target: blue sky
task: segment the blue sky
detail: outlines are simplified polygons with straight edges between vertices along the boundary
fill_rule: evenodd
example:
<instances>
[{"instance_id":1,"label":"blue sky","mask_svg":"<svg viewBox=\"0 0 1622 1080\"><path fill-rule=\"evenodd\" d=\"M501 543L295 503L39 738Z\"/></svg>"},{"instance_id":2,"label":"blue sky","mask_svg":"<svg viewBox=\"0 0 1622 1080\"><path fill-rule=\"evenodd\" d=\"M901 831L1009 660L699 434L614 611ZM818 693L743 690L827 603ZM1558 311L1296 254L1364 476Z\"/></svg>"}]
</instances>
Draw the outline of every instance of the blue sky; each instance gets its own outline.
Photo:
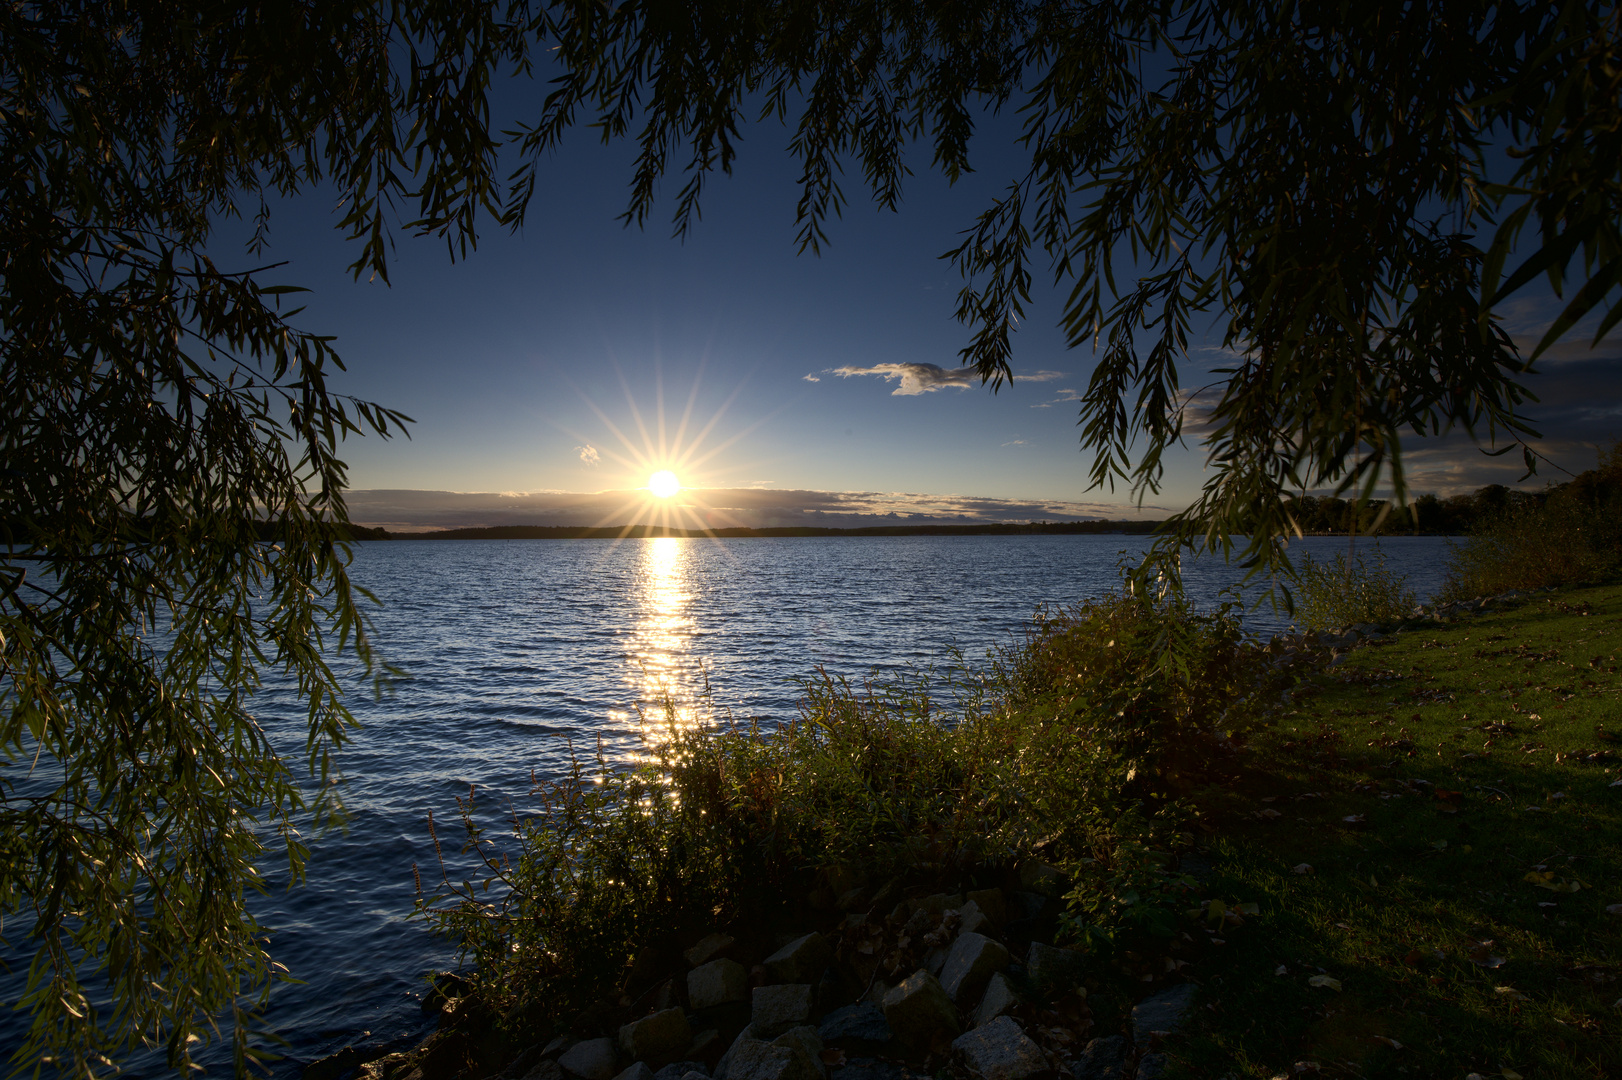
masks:
<instances>
[{"instance_id":1,"label":"blue sky","mask_svg":"<svg viewBox=\"0 0 1622 1080\"><path fill-rule=\"evenodd\" d=\"M794 253L795 175L784 128L749 127L734 176L712 182L699 226L684 242L673 239L664 216L627 230L615 220L627 197L630 153L581 133L546 166L522 234L485 228L477 252L454 265L439 240L400 237L390 285L351 281L343 269L354 255L334 228L331 193L317 192L275 207L269 258L289 262L270 276L311 288L299 325L334 336L350 371L333 385L412 415L411 439L348 443L354 519L395 528L515 523L618 524L647 513L633 495L654 468L673 467L689 491L677 497L714 524L861 523L874 514L921 515L932 520L1137 515L1125 491L1089 490L1073 398L1086 384L1092 353L1066 349L1056 327L1060 296L1040 295L1015 339L1015 382L995 395L956 369L967 331L952 318L959 278L939 257L1008 180L1017 162L1007 124L994 124L976 142L979 171L950 187L919 156L899 214L876 210L855 176L846 179L851 201L821 257ZM1537 383L1563 457L1579 470L1593 463L1589 443L1622 426L1615 364L1572 344ZM1454 441L1408 448L1422 490L1456 490L1514 477L1512 466ZM1155 518L1188 503L1201 483L1201 456L1196 446L1170 460L1164 489L1142 511ZM1511 314L1515 329L1532 339L1554 310L1550 298L1532 295ZM1201 348L1190 357L1190 370L1219 362L1216 352ZM231 250L228 228L215 251Z\"/></svg>"}]
</instances>

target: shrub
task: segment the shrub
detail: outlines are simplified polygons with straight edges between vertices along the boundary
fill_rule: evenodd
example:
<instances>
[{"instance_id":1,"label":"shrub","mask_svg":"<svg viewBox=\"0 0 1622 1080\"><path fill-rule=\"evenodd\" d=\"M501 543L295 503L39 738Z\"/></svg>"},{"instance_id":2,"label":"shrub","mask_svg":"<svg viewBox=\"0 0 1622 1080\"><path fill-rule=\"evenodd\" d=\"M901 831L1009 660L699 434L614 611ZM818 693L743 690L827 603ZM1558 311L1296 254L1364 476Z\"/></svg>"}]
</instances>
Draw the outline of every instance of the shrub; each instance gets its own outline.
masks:
<instances>
[{"instance_id":1,"label":"shrub","mask_svg":"<svg viewBox=\"0 0 1622 1080\"><path fill-rule=\"evenodd\" d=\"M1450 547L1448 575L1440 598L1456 601L1514 590L1601 582L1622 572L1622 444L1621 440L1599 455L1598 467L1540 495L1506 501L1497 512L1485 517L1466 541Z\"/></svg>"},{"instance_id":2,"label":"shrub","mask_svg":"<svg viewBox=\"0 0 1622 1080\"><path fill-rule=\"evenodd\" d=\"M1034 857L1063 866L1098 865L1125 882L1138 879L1138 855L1172 838L1177 793L1229 737L1265 716L1269 693L1229 611L1199 616L1179 599L1118 595L1039 615L1024 642L994 652L984 671L931 673L858 686L822 675L806 684L798 720L773 728L734 725L682 730L674 724L634 769L575 763L565 778L536 785L541 812L514 823L514 852L504 853L482 832L470 798L461 805L465 846L484 880L453 885L447 873L437 896L420 899L418 907L477 961L481 999L519 1027L551 1024L619 986L637 955L714 925L764 924L814 888L819 867L850 867L872 880L951 881ZM1149 909L1128 904L1087 911L1087 923L1142 922Z\"/></svg>"},{"instance_id":3,"label":"shrub","mask_svg":"<svg viewBox=\"0 0 1622 1080\"><path fill-rule=\"evenodd\" d=\"M1296 572L1295 616L1306 630L1338 630L1360 623L1386 623L1398 621L1410 615L1416 605L1416 595L1406 587L1406 576L1386 568L1384 555L1377 555L1371 562L1360 555L1346 556L1337 552L1329 561L1320 563L1308 554Z\"/></svg>"}]
</instances>

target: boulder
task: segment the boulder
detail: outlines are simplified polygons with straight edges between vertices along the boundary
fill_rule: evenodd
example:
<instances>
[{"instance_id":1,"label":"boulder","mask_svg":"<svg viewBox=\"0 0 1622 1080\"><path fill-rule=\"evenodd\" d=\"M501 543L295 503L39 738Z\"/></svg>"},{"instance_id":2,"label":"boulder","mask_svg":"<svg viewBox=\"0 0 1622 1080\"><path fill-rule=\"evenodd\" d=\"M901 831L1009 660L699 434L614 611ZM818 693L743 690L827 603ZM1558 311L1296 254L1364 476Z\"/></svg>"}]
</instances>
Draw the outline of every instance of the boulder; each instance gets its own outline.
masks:
<instances>
[{"instance_id":1,"label":"boulder","mask_svg":"<svg viewBox=\"0 0 1622 1080\"><path fill-rule=\"evenodd\" d=\"M981 1026L1010 1011L1020 1003L1020 999L1008 977L1000 972L992 975L973 1015L974 1026Z\"/></svg>"},{"instance_id":2,"label":"boulder","mask_svg":"<svg viewBox=\"0 0 1622 1080\"><path fill-rule=\"evenodd\" d=\"M724 1075L718 1074L717 1080L823 1080L820 1068L803 1050L793 1046L778 1045L751 1038L741 1041L730 1050Z\"/></svg>"},{"instance_id":3,"label":"boulder","mask_svg":"<svg viewBox=\"0 0 1622 1080\"><path fill-rule=\"evenodd\" d=\"M979 999L992 975L1007 966L1012 959L1010 953L1002 944L978 933L961 933L951 947L940 975L940 982L945 992L958 1006L966 1008Z\"/></svg>"},{"instance_id":4,"label":"boulder","mask_svg":"<svg viewBox=\"0 0 1622 1080\"><path fill-rule=\"evenodd\" d=\"M886 1052L892 1039L892 1033L882 1011L873 1005L857 1004L833 1011L822 1020L817 1032L825 1045L843 1050L850 1055L867 1056Z\"/></svg>"},{"instance_id":5,"label":"boulder","mask_svg":"<svg viewBox=\"0 0 1622 1080\"><path fill-rule=\"evenodd\" d=\"M813 992L811 985L801 984L782 984L755 988L752 995L752 1010L749 1028L757 1039L772 1039L790 1028L808 1023L812 1015Z\"/></svg>"},{"instance_id":6,"label":"boulder","mask_svg":"<svg viewBox=\"0 0 1622 1080\"><path fill-rule=\"evenodd\" d=\"M1017 1022L1009 1016L1001 1016L989 1023L962 1035L953 1041L952 1046L961 1056L970 1071L988 1080L1024 1080L1049 1070L1051 1066L1039 1047L1025 1035Z\"/></svg>"},{"instance_id":7,"label":"boulder","mask_svg":"<svg viewBox=\"0 0 1622 1080\"><path fill-rule=\"evenodd\" d=\"M646 1063L638 1060L615 1076L614 1080L653 1080L653 1072Z\"/></svg>"},{"instance_id":8,"label":"boulder","mask_svg":"<svg viewBox=\"0 0 1622 1080\"><path fill-rule=\"evenodd\" d=\"M721 1031L712 1028L698 1031L683 1056L686 1064L701 1064L710 1060L718 1055L725 1045ZM740 1028L746 1025L740 1024Z\"/></svg>"},{"instance_id":9,"label":"boulder","mask_svg":"<svg viewBox=\"0 0 1622 1080\"><path fill-rule=\"evenodd\" d=\"M929 951L924 958L923 967L940 980L950 954L949 950L943 946L937 946Z\"/></svg>"},{"instance_id":10,"label":"boulder","mask_svg":"<svg viewBox=\"0 0 1622 1080\"><path fill-rule=\"evenodd\" d=\"M934 894L928 897L908 902L909 912L914 913L924 911L934 916L936 920L947 911L959 909L964 902L964 897L960 894Z\"/></svg>"},{"instance_id":11,"label":"boulder","mask_svg":"<svg viewBox=\"0 0 1622 1080\"><path fill-rule=\"evenodd\" d=\"M950 1040L959 1034L956 1011L937 979L926 970L920 969L885 994L882 1004L883 1012L895 1039L908 1052L918 1056L926 1055L937 1041Z\"/></svg>"},{"instance_id":12,"label":"boulder","mask_svg":"<svg viewBox=\"0 0 1622 1080\"><path fill-rule=\"evenodd\" d=\"M1033 985L1044 988L1071 989L1082 979L1085 966L1085 955L1079 951L1052 947L1039 942L1032 942L1026 960L1027 975Z\"/></svg>"},{"instance_id":13,"label":"boulder","mask_svg":"<svg viewBox=\"0 0 1622 1080\"><path fill-rule=\"evenodd\" d=\"M781 983L815 983L830 959L832 950L828 941L822 934L813 932L788 943L765 960L763 964L773 981Z\"/></svg>"},{"instance_id":14,"label":"boulder","mask_svg":"<svg viewBox=\"0 0 1622 1080\"><path fill-rule=\"evenodd\" d=\"M773 1045L790 1047L806 1054L816 1067L819 1074L826 1071L821 1062L821 1055L824 1049L824 1044L816 1028L809 1025L802 1025L791 1029L773 1040Z\"/></svg>"},{"instance_id":15,"label":"boulder","mask_svg":"<svg viewBox=\"0 0 1622 1080\"><path fill-rule=\"evenodd\" d=\"M692 1040L692 1033L683 1010L670 1007L622 1026L619 1030L619 1045L626 1058L647 1062L651 1066L659 1067L681 1058Z\"/></svg>"},{"instance_id":16,"label":"boulder","mask_svg":"<svg viewBox=\"0 0 1622 1080\"><path fill-rule=\"evenodd\" d=\"M729 934L713 933L703 938L683 954L688 963L694 967L699 967L719 957L736 942Z\"/></svg>"},{"instance_id":17,"label":"boulder","mask_svg":"<svg viewBox=\"0 0 1622 1080\"><path fill-rule=\"evenodd\" d=\"M1166 1055L1161 1053L1150 1053L1143 1056L1139 1061L1134 1080L1160 1080L1164 1076L1168 1060Z\"/></svg>"},{"instance_id":18,"label":"boulder","mask_svg":"<svg viewBox=\"0 0 1622 1080\"><path fill-rule=\"evenodd\" d=\"M694 1060L683 1060L667 1065L659 1070L654 1075L653 1080L681 1080L688 1072L696 1072L707 1077L709 1072L702 1062Z\"/></svg>"},{"instance_id":19,"label":"boulder","mask_svg":"<svg viewBox=\"0 0 1622 1080\"><path fill-rule=\"evenodd\" d=\"M1092 1039L1077 1058L1073 1068L1075 1080L1125 1080L1125 1066L1129 1045L1121 1034Z\"/></svg>"},{"instance_id":20,"label":"boulder","mask_svg":"<svg viewBox=\"0 0 1622 1080\"><path fill-rule=\"evenodd\" d=\"M747 1001L749 997L748 972L741 964L729 959L719 959L701 965L688 973L687 980L689 1007L696 1011L727 1003Z\"/></svg>"},{"instance_id":21,"label":"boulder","mask_svg":"<svg viewBox=\"0 0 1622 1080\"><path fill-rule=\"evenodd\" d=\"M1136 1005L1132 1011L1133 1042L1140 1047L1147 1046L1152 1035L1173 1033L1180 1027L1182 1016L1191 1004L1196 992L1195 985L1185 983L1162 992Z\"/></svg>"},{"instance_id":22,"label":"boulder","mask_svg":"<svg viewBox=\"0 0 1622 1080\"><path fill-rule=\"evenodd\" d=\"M959 911L958 933L979 933L994 929L992 922L973 900L967 901Z\"/></svg>"},{"instance_id":23,"label":"boulder","mask_svg":"<svg viewBox=\"0 0 1622 1080\"><path fill-rule=\"evenodd\" d=\"M910 1080L904 1068L892 1062L866 1058L853 1058L847 1060L845 1065L830 1072L829 1080Z\"/></svg>"},{"instance_id":24,"label":"boulder","mask_svg":"<svg viewBox=\"0 0 1622 1080\"><path fill-rule=\"evenodd\" d=\"M565 1072L582 1080L613 1080L619 1071L618 1056L614 1040L605 1037L581 1041L575 1044L558 1057L557 1063Z\"/></svg>"},{"instance_id":25,"label":"boulder","mask_svg":"<svg viewBox=\"0 0 1622 1080\"><path fill-rule=\"evenodd\" d=\"M1008 913L1006 903L1002 891L996 888L969 891L966 895L966 903L973 903L997 928L1007 923Z\"/></svg>"}]
</instances>

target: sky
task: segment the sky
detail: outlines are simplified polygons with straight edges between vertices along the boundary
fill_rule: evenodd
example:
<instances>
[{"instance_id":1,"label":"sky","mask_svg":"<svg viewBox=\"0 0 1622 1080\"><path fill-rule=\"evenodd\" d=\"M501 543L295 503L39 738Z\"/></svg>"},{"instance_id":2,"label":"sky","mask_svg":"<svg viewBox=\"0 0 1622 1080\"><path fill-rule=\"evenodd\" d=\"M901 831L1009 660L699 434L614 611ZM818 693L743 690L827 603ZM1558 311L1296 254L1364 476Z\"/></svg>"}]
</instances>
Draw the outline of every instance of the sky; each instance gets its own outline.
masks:
<instances>
[{"instance_id":1,"label":"sky","mask_svg":"<svg viewBox=\"0 0 1622 1080\"><path fill-rule=\"evenodd\" d=\"M699 225L684 241L670 237L668 199L642 230L616 221L629 194L630 150L580 132L547 162L521 234L486 226L472 255L453 262L440 240L399 236L389 285L348 277L355 250L335 229L334 194L321 190L273 206L269 279L310 288L298 326L332 336L348 368L331 385L412 416L409 439L348 441L351 519L396 530L514 524L613 525L660 521L711 526L1162 517L1193 500L1204 475L1198 443L1171 456L1162 490L1136 506L1127 490L1090 489L1075 403L1095 362L1090 349L1068 350L1056 325L1063 295L1041 287L1014 339L1014 382L994 394L958 366L969 331L953 319L960 277L940 256L1007 183L1018 165L1007 122L988 123L973 145L978 170L952 186L928 170L927 148L917 154L898 214L874 208L856 175L845 178L850 201L821 256L795 253L796 187L786 128L750 126L733 174L711 183ZM1571 338L1533 382L1549 455L1574 473L1593 464L1593 445L1622 436L1622 365ZM1414 491L1452 493L1518 477L1518 460L1488 459L1464 439L1407 445ZM1528 346L1558 309L1552 297L1530 293L1509 308L1509 328ZM675 471L684 490L668 502L647 497L648 476L659 468ZM1191 343L1190 372L1221 362L1215 337ZM227 225L213 247L233 253L242 230Z\"/></svg>"}]
</instances>

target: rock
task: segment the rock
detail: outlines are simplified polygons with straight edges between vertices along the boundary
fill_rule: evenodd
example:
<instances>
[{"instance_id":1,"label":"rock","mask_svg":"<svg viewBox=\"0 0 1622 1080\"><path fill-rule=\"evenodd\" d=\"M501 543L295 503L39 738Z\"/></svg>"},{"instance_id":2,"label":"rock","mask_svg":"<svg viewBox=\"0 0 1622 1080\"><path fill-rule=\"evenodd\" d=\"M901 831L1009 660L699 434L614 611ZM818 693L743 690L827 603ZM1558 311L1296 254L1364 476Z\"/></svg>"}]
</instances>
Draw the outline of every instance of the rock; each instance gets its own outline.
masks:
<instances>
[{"instance_id":1,"label":"rock","mask_svg":"<svg viewBox=\"0 0 1622 1080\"><path fill-rule=\"evenodd\" d=\"M729 935L714 932L702 939L683 954L688 963L695 968L703 965L717 958L735 943L735 939Z\"/></svg>"},{"instance_id":2,"label":"rock","mask_svg":"<svg viewBox=\"0 0 1622 1080\"><path fill-rule=\"evenodd\" d=\"M887 992L882 1001L883 1012L895 1039L907 1051L918 1056L927 1054L937 1040L948 1040L957 1036L959 1031L955 1009L937 979L926 970L920 969Z\"/></svg>"},{"instance_id":3,"label":"rock","mask_svg":"<svg viewBox=\"0 0 1622 1080\"><path fill-rule=\"evenodd\" d=\"M575 1044L557 1058L557 1064L568 1073L583 1080L613 1080L619 1071L618 1056L614 1040L605 1037L587 1040Z\"/></svg>"},{"instance_id":4,"label":"rock","mask_svg":"<svg viewBox=\"0 0 1622 1080\"><path fill-rule=\"evenodd\" d=\"M1085 966L1085 955L1075 950L1058 948L1032 941L1026 960L1027 975L1034 986L1045 988L1057 988L1068 990L1081 980Z\"/></svg>"},{"instance_id":5,"label":"rock","mask_svg":"<svg viewBox=\"0 0 1622 1080\"><path fill-rule=\"evenodd\" d=\"M1151 1053L1143 1056L1139 1061L1135 1076L1137 1080L1159 1080L1164 1076L1167 1063L1167 1058L1165 1054L1157 1053Z\"/></svg>"},{"instance_id":6,"label":"rock","mask_svg":"<svg viewBox=\"0 0 1622 1080\"><path fill-rule=\"evenodd\" d=\"M891 1062L877 1060L870 1058L849 1058L844 1066L831 1071L829 1080L908 1080L908 1075L902 1067Z\"/></svg>"},{"instance_id":7,"label":"rock","mask_svg":"<svg viewBox=\"0 0 1622 1080\"><path fill-rule=\"evenodd\" d=\"M1038 1046L1024 1034L1018 1023L1011 1017L1001 1016L989 1023L964 1034L953 1041L952 1046L963 1058L969 1069L986 1080L1025 1080L1050 1069L1049 1062Z\"/></svg>"},{"instance_id":8,"label":"rock","mask_svg":"<svg viewBox=\"0 0 1622 1080\"><path fill-rule=\"evenodd\" d=\"M723 1045L721 1032L712 1028L697 1032L683 1056L686 1061L676 1064L700 1065L720 1053Z\"/></svg>"},{"instance_id":9,"label":"rock","mask_svg":"<svg viewBox=\"0 0 1622 1080\"><path fill-rule=\"evenodd\" d=\"M1000 927L1007 922L1008 913L1005 899L1001 889L970 890L966 895L966 902L975 904L995 926Z\"/></svg>"},{"instance_id":10,"label":"rock","mask_svg":"<svg viewBox=\"0 0 1622 1080\"><path fill-rule=\"evenodd\" d=\"M638 1060L615 1076L614 1080L653 1080L653 1072L646 1063Z\"/></svg>"},{"instance_id":11,"label":"rock","mask_svg":"<svg viewBox=\"0 0 1622 1080\"><path fill-rule=\"evenodd\" d=\"M1129 1045L1124 1036L1114 1035L1091 1040L1076 1060L1073 1071L1076 1080L1125 1080L1125 1064Z\"/></svg>"},{"instance_id":12,"label":"rock","mask_svg":"<svg viewBox=\"0 0 1622 1080\"><path fill-rule=\"evenodd\" d=\"M754 988L752 996L752 1010L749 1028L757 1039L771 1039L792 1027L807 1023L811 1019L813 995L811 985L801 984L781 984Z\"/></svg>"},{"instance_id":13,"label":"rock","mask_svg":"<svg viewBox=\"0 0 1622 1080\"><path fill-rule=\"evenodd\" d=\"M696 1070L691 1070L681 1075L680 1080L710 1080L709 1076L707 1073Z\"/></svg>"},{"instance_id":14,"label":"rock","mask_svg":"<svg viewBox=\"0 0 1622 1080\"><path fill-rule=\"evenodd\" d=\"M967 1008L979 999L993 973L1005 968L1013 958L1002 944L978 933L961 933L952 946L940 975L940 983L946 994L960 1007Z\"/></svg>"},{"instance_id":15,"label":"rock","mask_svg":"<svg viewBox=\"0 0 1622 1080\"><path fill-rule=\"evenodd\" d=\"M849 912L854 911L861 906L867 892L866 887L859 887L839 894L835 905L841 912Z\"/></svg>"},{"instance_id":16,"label":"rock","mask_svg":"<svg viewBox=\"0 0 1622 1080\"><path fill-rule=\"evenodd\" d=\"M991 921L973 900L968 900L959 911L958 933L980 933L994 928Z\"/></svg>"},{"instance_id":17,"label":"rock","mask_svg":"<svg viewBox=\"0 0 1622 1080\"><path fill-rule=\"evenodd\" d=\"M1020 999L1008 977L1000 972L991 975L980 1002L973 1015L973 1022L976 1027L986 1024L1014 1008L1020 1003Z\"/></svg>"},{"instance_id":18,"label":"rock","mask_svg":"<svg viewBox=\"0 0 1622 1080\"><path fill-rule=\"evenodd\" d=\"M773 1040L773 1045L789 1047L803 1052L813 1064L819 1074L827 1072L821 1061L824 1044L815 1027L808 1025L802 1025L791 1029Z\"/></svg>"},{"instance_id":19,"label":"rock","mask_svg":"<svg viewBox=\"0 0 1622 1080\"><path fill-rule=\"evenodd\" d=\"M1183 1015L1191 1003L1196 992L1195 985L1185 983L1162 992L1136 1005L1132 1011L1133 1042L1140 1047L1148 1046L1152 1033L1171 1033L1178 1030Z\"/></svg>"},{"instance_id":20,"label":"rock","mask_svg":"<svg viewBox=\"0 0 1622 1080\"><path fill-rule=\"evenodd\" d=\"M837 1048L854 1055L872 1055L886 1052L892 1039L892 1033L882 1011L873 1005L857 1004L836 1010L824 1018L817 1032L826 1046Z\"/></svg>"},{"instance_id":21,"label":"rock","mask_svg":"<svg viewBox=\"0 0 1622 1080\"><path fill-rule=\"evenodd\" d=\"M627 1058L646 1062L652 1066L662 1066L682 1057L692 1040L692 1033L683 1010L670 1007L622 1026L619 1030L619 1046Z\"/></svg>"},{"instance_id":22,"label":"rock","mask_svg":"<svg viewBox=\"0 0 1622 1080\"><path fill-rule=\"evenodd\" d=\"M924 908L918 908L911 913L902 927L901 934L916 940L936 927L940 920L939 915Z\"/></svg>"},{"instance_id":23,"label":"rock","mask_svg":"<svg viewBox=\"0 0 1622 1080\"><path fill-rule=\"evenodd\" d=\"M928 897L908 902L909 911L913 913L924 911L934 916L936 922L947 910L955 910L961 907L965 898L960 894L934 894Z\"/></svg>"},{"instance_id":24,"label":"rock","mask_svg":"<svg viewBox=\"0 0 1622 1080\"><path fill-rule=\"evenodd\" d=\"M1009 921L1016 921L1040 918L1048 904L1047 898L1037 893L1024 891L1015 891L1008 897Z\"/></svg>"},{"instance_id":25,"label":"rock","mask_svg":"<svg viewBox=\"0 0 1622 1080\"><path fill-rule=\"evenodd\" d=\"M789 942L762 962L772 979L780 983L814 983L828 962L832 951L829 942L822 934L814 932Z\"/></svg>"},{"instance_id":26,"label":"rock","mask_svg":"<svg viewBox=\"0 0 1622 1080\"><path fill-rule=\"evenodd\" d=\"M823 1080L821 1069L804 1051L796 1047L765 1042L757 1039L749 1039L733 1046L724 1076L718 1076L718 1080Z\"/></svg>"},{"instance_id":27,"label":"rock","mask_svg":"<svg viewBox=\"0 0 1622 1080\"><path fill-rule=\"evenodd\" d=\"M653 1080L681 1080L688 1072L696 1072L707 1077L709 1072L702 1062L695 1060L681 1060L665 1066L654 1074Z\"/></svg>"},{"instance_id":28,"label":"rock","mask_svg":"<svg viewBox=\"0 0 1622 1080\"><path fill-rule=\"evenodd\" d=\"M361 1065L357 1075L360 1080L422 1080L423 1074L413 1054L402 1052L396 1052ZM554 1062L545 1062L559 1078L562 1074Z\"/></svg>"},{"instance_id":29,"label":"rock","mask_svg":"<svg viewBox=\"0 0 1622 1080\"><path fill-rule=\"evenodd\" d=\"M719 959L701 965L688 973L687 980L689 1006L692 1010L697 1011L725 1003L747 1001L749 997L748 972L741 964L729 959Z\"/></svg>"},{"instance_id":30,"label":"rock","mask_svg":"<svg viewBox=\"0 0 1622 1080\"><path fill-rule=\"evenodd\" d=\"M734 1055L747 1041L760 1041L750 1026L745 1026L725 1052L721 1056L712 1074L715 1080L724 1080L728 1073L730 1062Z\"/></svg>"},{"instance_id":31,"label":"rock","mask_svg":"<svg viewBox=\"0 0 1622 1080\"><path fill-rule=\"evenodd\" d=\"M944 946L937 946L929 951L926 955L923 962L924 968L939 979L945 967L950 951Z\"/></svg>"}]
</instances>

